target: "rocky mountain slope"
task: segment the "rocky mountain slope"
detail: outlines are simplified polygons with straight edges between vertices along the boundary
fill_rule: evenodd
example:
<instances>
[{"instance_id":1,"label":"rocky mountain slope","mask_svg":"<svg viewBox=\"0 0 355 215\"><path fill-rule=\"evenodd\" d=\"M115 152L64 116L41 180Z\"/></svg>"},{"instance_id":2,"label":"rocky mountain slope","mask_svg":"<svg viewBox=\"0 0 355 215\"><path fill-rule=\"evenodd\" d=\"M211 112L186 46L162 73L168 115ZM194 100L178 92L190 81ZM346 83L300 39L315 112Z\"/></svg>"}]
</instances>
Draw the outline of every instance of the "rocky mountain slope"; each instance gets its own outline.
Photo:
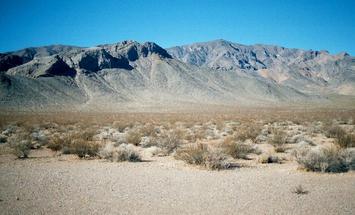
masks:
<instances>
[{"instance_id":1,"label":"rocky mountain slope","mask_svg":"<svg viewBox=\"0 0 355 215\"><path fill-rule=\"evenodd\" d=\"M247 46L220 40L204 43L198 43L186 46L176 47L165 50L153 42L140 43L133 41L127 41L88 48L60 45L26 49L14 52L0 54L0 108L19 110L68 110L72 109L105 110L120 110L133 108L156 107L174 107L192 104L231 105L249 106L258 105L324 103L328 103L327 94L342 94L353 95L355 83L355 60L347 54L331 55L327 52L309 51L262 45Z\"/></svg>"},{"instance_id":2,"label":"rocky mountain slope","mask_svg":"<svg viewBox=\"0 0 355 215\"><path fill-rule=\"evenodd\" d=\"M205 67L220 71L243 71L257 75L273 81L283 86L288 86L306 93L317 93L321 94L328 93L355 95L355 59L346 53L340 53L336 55L332 55L325 51L307 51L299 49L290 49L278 46L262 45L255 45L247 46L223 40L217 40L209 42L176 47L168 49L169 53L174 57L186 63L201 67Z\"/></svg>"}]
</instances>

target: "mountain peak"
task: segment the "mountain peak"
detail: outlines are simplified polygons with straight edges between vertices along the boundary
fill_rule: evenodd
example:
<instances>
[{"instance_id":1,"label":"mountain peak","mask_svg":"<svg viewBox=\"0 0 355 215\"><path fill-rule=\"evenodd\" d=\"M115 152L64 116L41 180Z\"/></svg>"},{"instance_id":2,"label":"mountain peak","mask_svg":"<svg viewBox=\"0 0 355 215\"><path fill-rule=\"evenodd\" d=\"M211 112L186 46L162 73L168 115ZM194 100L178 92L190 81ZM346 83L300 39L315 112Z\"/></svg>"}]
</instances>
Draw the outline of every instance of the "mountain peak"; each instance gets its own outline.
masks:
<instances>
[{"instance_id":1,"label":"mountain peak","mask_svg":"<svg viewBox=\"0 0 355 215\"><path fill-rule=\"evenodd\" d=\"M129 61L134 61L138 59L140 57L146 57L152 54L155 54L163 58L172 58L170 54L164 49L155 43L153 42L145 42L142 44L136 41L132 40L127 40L113 44L109 44L98 46L103 48L108 51L111 55L115 56L115 57L119 55L125 56Z\"/></svg>"}]
</instances>

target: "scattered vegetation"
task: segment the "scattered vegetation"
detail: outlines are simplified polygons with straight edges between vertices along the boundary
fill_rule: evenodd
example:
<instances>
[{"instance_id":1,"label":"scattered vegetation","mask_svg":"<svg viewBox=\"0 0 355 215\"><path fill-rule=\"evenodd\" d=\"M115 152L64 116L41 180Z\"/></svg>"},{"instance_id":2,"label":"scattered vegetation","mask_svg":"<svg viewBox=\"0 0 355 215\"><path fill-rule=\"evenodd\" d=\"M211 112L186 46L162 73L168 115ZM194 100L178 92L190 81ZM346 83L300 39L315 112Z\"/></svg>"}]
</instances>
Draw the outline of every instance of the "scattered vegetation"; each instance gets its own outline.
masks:
<instances>
[{"instance_id":1,"label":"scattered vegetation","mask_svg":"<svg viewBox=\"0 0 355 215\"><path fill-rule=\"evenodd\" d=\"M212 113L213 112L192 114L184 113L109 113L85 114L81 113L69 114L60 113L56 115L25 115L0 114L0 123L1 127L0 136L1 150L7 153L12 152L21 158L27 157L31 149L43 146L62 153L76 154L81 157L94 157L98 155L102 158L114 161L141 161L141 156L135 149L139 148L148 154L172 155L190 164L199 165L209 169L224 169L229 167L228 158L246 159L250 161L236 161L246 163L280 163L286 161L287 155L291 150L303 146L308 147L308 150L297 150L296 159L304 169L322 172L343 172L354 168L354 153L350 153L354 145L355 126L348 119L355 118L355 111L351 110L342 111L326 110L310 110L305 112L278 110L261 110L245 110L236 112ZM276 154L261 154L260 149L267 151L270 146L266 143L272 144L276 152L283 152L287 154L280 156ZM327 143L333 142L332 137L337 149L318 149L320 141ZM257 141L258 145L252 144ZM286 142L288 147L286 152Z\"/></svg>"}]
</instances>

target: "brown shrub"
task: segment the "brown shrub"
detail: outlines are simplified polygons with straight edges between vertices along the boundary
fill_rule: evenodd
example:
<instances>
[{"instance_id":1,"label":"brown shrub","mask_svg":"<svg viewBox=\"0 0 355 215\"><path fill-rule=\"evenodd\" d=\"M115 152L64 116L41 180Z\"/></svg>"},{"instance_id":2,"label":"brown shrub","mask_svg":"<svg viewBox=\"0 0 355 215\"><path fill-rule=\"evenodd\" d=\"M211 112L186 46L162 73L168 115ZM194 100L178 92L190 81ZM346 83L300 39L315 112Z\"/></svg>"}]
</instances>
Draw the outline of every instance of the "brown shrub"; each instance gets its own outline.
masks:
<instances>
[{"instance_id":1,"label":"brown shrub","mask_svg":"<svg viewBox=\"0 0 355 215\"><path fill-rule=\"evenodd\" d=\"M141 138L145 135L138 129L133 129L129 131L128 131L126 135L126 139L128 143L130 143L134 145L139 145L140 141L141 143Z\"/></svg>"},{"instance_id":2,"label":"brown shrub","mask_svg":"<svg viewBox=\"0 0 355 215\"><path fill-rule=\"evenodd\" d=\"M92 133L71 133L73 134L68 134L61 136L57 135L53 135L48 144L47 147L55 151L60 151L60 150L65 154L76 154L80 157L91 156L89 157L96 156L96 155L99 149L99 144L95 142L90 140L91 138L92 140Z\"/></svg>"},{"instance_id":3,"label":"brown shrub","mask_svg":"<svg viewBox=\"0 0 355 215\"><path fill-rule=\"evenodd\" d=\"M30 152L32 146L30 133L27 131L22 131L22 132L14 134L10 137L8 141L11 148L12 148L14 155L18 157L19 158L27 158Z\"/></svg>"},{"instance_id":4,"label":"brown shrub","mask_svg":"<svg viewBox=\"0 0 355 215\"><path fill-rule=\"evenodd\" d=\"M275 147L275 151L278 152L284 152L286 149L285 145L286 143L286 134L282 131L277 130L272 133L274 133L272 138L269 141L269 143Z\"/></svg>"},{"instance_id":5,"label":"brown shrub","mask_svg":"<svg viewBox=\"0 0 355 215\"><path fill-rule=\"evenodd\" d=\"M222 146L224 149L225 153L230 155L234 158L239 159L248 159L247 156L247 155L251 153L255 153L257 151L251 145L240 142L235 140L235 137L227 137L224 141L222 145Z\"/></svg>"},{"instance_id":6,"label":"brown shrub","mask_svg":"<svg viewBox=\"0 0 355 215\"><path fill-rule=\"evenodd\" d=\"M335 138L342 137L346 135L346 132L339 126L331 126L326 128L326 136L329 138Z\"/></svg>"},{"instance_id":7,"label":"brown shrub","mask_svg":"<svg viewBox=\"0 0 355 215\"><path fill-rule=\"evenodd\" d=\"M237 132L236 139L237 139L243 142L249 139L255 142L256 138L260 133L261 131L261 127L257 125L253 124L249 124L248 127L241 129Z\"/></svg>"},{"instance_id":8,"label":"brown shrub","mask_svg":"<svg viewBox=\"0 0 355 215\"><path fill-rule=\"evenodd\" d=\"M189 146L178 149L175 155L176 160L177 159L182 160L189 164L203 166L209 169L215 170L226 169L230 167L230 163L228 161L227 163L227 158L225 154L224 155L221 151L213 150L209 149L205 144L202 144L198 143L200 144L189 145Z\"/></svg>"},{"instance_id":9,"label":"brown shrub","mask_svg":"<svg viewBox=\"0 0 355 215\"><path fill-rule=\"evenodd\" d=\"M99 144L98 144L94 142L87 141L83 139L72 139L70 144L65 146L64 146L62 150L64 154L75 154L79 156L81 158L88 156L92 157L97 155L97 154L99 150Z\"/></svg>"},{"instance_id":10,"label":"brown shrub","mask_svg":"<svg viewBox=\"0 0 355 215\"><path fill-rule=\"evenodd\" d=\"M174 130L170 131L161 135L160 137L156 139L157 146L161 148L168 154L169 154L175 151L182 143L182 141L184 134L181 130Z\"/></svg>"},{"instance_id":11,"label":"brown shrub","mask_svg":"<svg viewBox=\"0 0 355 215\"><path fill-rule=\"evenodd\" d=\"M140 154L131 146L133 145L122 144L117 147L114 146L111 142L100 149L99 153L98 153L100 157L111 161L120 162L125 161L134 162L138 162L142 161Z\"/></svg>"},{"instance_id":12,"label":"brown shrub","mask_svg":"<svg viewBox=\"0 0 355 215\"><path fill-rule=\"evenodd\" d=\"M326 130L326 136L330 138L334 138L335 139L335 143L342 148L344 148L355 147L355 135L353 134L347 133L344 129L339 126L329 126Z\"/></svg>"}]
</instances>

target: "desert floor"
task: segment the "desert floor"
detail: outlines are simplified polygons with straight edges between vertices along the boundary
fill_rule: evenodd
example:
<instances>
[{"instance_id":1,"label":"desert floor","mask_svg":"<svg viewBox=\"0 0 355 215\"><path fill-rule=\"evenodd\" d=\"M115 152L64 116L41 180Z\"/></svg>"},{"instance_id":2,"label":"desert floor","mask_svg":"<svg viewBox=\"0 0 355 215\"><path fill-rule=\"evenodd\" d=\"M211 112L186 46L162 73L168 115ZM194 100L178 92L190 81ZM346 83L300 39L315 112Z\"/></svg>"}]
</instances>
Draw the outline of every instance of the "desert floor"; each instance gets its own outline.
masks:
<instances>
[{"instance_id":1,"label":"desert floor","mask_svg":"<svg viewBox=\"0 0 355 215\"><path fill-rule=\"evenodd\" d=\"M58 156L50 150L44 149L32 152L29 159L24 160L18 159L11 155L0 155L0 214L354 214L355 208L355 171L345 173L333 174L307 172L297 169L297 165L294 161L283 164L263 164L252 167L237 167L233 169L218 171L212 171L188 165L171 157L156 157L144 156L144 162L133 163L129 162L109 162L102 160L81 160L72 155L64 155ZM295 194L292 189L301 184L308 193L304 194Z\"/></svg>"}]
</instances>

